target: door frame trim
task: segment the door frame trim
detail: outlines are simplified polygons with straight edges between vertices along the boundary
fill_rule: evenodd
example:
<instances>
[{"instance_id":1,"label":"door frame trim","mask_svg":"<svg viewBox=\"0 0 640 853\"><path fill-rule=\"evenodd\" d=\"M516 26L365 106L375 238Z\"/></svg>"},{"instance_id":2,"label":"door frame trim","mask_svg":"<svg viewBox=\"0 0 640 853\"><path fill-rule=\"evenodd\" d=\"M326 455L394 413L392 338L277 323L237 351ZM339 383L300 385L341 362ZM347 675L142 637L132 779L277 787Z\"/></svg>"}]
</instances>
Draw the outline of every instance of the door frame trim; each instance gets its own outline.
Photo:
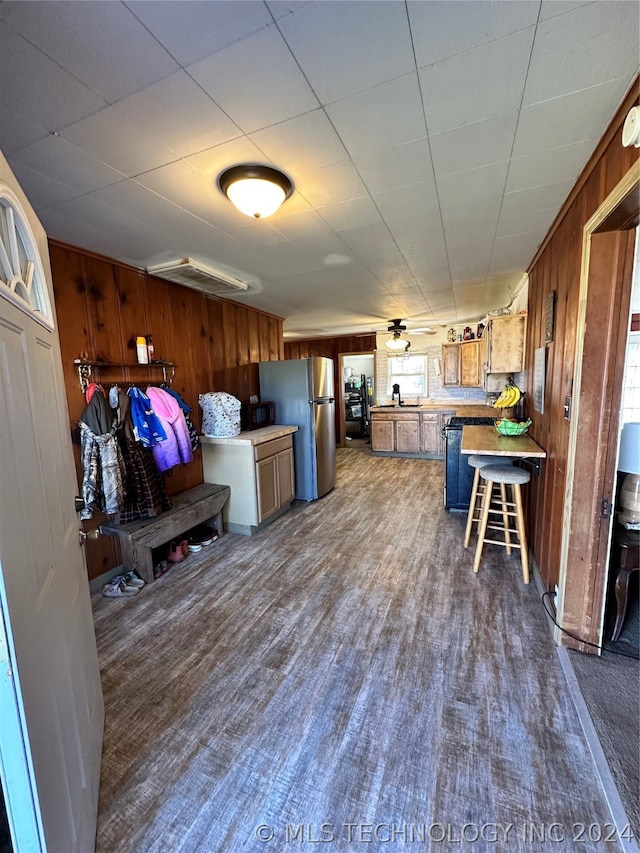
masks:
<instances>
[{"instance_id":1,"label":"door frame trim","mask_svg":"<svg viewBox=\"0 0 640 853\"><path fill-rule=\"evenodd\" d=\"M569 429L567 474L565 483L564 510L560 556L560 573L558 587L557 615L559 624L563 623L571 534L573 506L573 492L578 436L578 426L580 414L580 398L582 386L582 372L590 270L591 236L600 230L610 216L630 195L640 187L640 160L637 160L596 210L583 227L583 235L578 312L576 328L576 344L574 364L572 398L572 413ZM602 594L602 602L597 627L597 644L601 646L603 638L606 596ZM565 633L557 625L554 629L554 639L558 645L564 645ZM590 581L595 589L595 575ZM611 536L611 524L609 530L609 541Z\"/></svg>"}]
</instances>

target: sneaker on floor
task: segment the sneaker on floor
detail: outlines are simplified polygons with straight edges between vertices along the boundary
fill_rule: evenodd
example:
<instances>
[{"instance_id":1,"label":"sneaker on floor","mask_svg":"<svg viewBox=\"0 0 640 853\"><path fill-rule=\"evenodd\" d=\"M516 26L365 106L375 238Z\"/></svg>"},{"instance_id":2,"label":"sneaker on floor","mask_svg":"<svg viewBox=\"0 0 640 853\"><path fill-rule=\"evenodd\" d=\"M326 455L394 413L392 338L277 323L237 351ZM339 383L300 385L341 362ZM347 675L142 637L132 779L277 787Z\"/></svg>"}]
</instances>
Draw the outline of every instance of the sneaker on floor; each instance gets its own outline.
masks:
<instances>
[{"instance_id":1,"label":"sneaker on floor","mask_svg":"<svg viewBox=\"0 0 640 853\"><path fill-rule=\"evenodd\" d=\"M198 552L202 550L202 544L197 537L191 536L188 541L188 548L189 552Z\"/></svg>"},{"instance_id":2,"label":"sneaker on floor","mask_svg":"<svg viewBox=\"0 0 640 853\"><path fill-rule=\"evenodd\" d=\"M102 587L102 595L106 597L113 598L130 597L137 594L139 592L139 588L127 585L124 580L124 576L118 576L113 579Z\"/></svg>"},{"instance_id":3,"label":"sneaker on floor","mask_svg":"<svg viewBox=\"0 0 640 853\"><path fill-rule=\"evenodd\" d=\"M126 572L124 576L125 582L128 586L139 588L143 587L145 585L145 581L133 570L132 571Z\"/></svg>"}]
</instances>

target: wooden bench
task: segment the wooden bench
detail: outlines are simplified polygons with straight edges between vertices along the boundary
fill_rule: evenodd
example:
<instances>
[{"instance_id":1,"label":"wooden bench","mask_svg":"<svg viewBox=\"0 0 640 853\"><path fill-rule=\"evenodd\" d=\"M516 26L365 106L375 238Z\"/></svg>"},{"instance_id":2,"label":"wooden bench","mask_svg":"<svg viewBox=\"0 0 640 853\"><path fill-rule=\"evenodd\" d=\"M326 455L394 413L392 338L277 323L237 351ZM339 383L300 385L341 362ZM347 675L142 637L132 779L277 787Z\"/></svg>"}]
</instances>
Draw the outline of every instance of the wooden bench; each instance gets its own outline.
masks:
<instances>
[{"instance_id":1,"label":"wooden bench","mask_svg":"<svg viewBox=\"0 0 640 853\"><path fill-rule=\"evenodd\" d=\"M171 509L151 518L144 519L121 525L113 523L105 523L100 526L101 533L118 537L120 541L123 567L125 571L135 570L148 584L154 580L152 549L167 543L179 536L189 529L205 522L212 522L221 536L223 535L222 509L230 494L230 486L204 483L171 498L173 505Z\"/></svg>"}]
</instances>

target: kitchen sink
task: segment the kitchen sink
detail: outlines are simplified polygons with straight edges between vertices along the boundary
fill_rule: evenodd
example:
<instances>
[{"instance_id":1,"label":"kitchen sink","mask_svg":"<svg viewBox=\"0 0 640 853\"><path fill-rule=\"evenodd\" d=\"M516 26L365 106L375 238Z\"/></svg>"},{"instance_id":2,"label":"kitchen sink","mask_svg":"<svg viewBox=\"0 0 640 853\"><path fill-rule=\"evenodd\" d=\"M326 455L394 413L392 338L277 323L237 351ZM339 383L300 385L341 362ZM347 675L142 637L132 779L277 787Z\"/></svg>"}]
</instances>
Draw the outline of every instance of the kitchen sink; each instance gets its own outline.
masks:
<instances>
[{"instance_id":1,"label":"kitchen sink","mask_svg":"<svg viewBox=\"0 0 640 853\"><path fill-rule=\"evenodd\" d=\"M413 409L420 408L420 404L400 404L402 405L394 404L381 404L376 407L379 408L385 408L408 409Z\"/></svg>"}]
</instances>

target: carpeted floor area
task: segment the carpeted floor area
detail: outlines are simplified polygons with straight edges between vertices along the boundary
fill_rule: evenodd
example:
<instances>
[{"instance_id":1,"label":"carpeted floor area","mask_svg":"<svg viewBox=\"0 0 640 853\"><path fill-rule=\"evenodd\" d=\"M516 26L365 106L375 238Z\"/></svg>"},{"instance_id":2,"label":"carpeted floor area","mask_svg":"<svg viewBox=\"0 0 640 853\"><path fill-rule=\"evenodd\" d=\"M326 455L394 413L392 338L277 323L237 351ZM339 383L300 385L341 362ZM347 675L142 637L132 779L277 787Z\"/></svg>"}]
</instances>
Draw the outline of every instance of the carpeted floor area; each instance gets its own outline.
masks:
<instances>
[{"instance_id":1,"label":"carpeted floor area","mask_svg":"<svg viewBox=\"0 0 640 853\"><path fill-rule=\"evenodd\" d=\"M338 486L319 502L300 504L252 538L229 533L126 601L93 597L106 715L96 853L277 853L327 842L330 850L486 850L516 853L547 850L618 853L616 833L534 584L523 586L518 555L507 557L503 549L488 549L478 576L471 571L472 553L462 548L465 515L447 513L442 506L442 463L431 460L379 458L359 449L338 451ZM612 839L605 847L587 826Z\"/></svg>"}]
</instances>

